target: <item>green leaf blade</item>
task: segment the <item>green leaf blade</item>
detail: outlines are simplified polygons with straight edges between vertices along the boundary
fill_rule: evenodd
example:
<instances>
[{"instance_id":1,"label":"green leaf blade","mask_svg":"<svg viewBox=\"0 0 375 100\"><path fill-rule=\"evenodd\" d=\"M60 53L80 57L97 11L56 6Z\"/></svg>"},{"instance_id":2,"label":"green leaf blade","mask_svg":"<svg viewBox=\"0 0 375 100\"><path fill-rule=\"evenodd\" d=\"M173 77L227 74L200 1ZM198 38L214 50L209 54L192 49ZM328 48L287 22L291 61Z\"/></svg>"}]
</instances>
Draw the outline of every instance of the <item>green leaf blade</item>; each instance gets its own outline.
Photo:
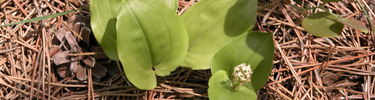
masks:
<instances>
[{"instance_id":1,"label":"green leaf blade","mask_svg":"<svg viewBox=\"0 0 375 100\"><path fill-rule=\"evenodd\" d=\"M178 0L161 0L161 2L164 2L167 6L175 11L179 10L178 9Z\"/></svg>"},{"instance_id":2,"label":"green leaf blade","mask_svg":"<svg viewBox=\"0 0 375 100\"><path fill-rule=\"evenodd\" d=\"M90 0L90 5L91 21L90 21L93 32L96 39L102 47L106 55L111 59L118 61L119 59L117 51L116 42L117 37L116 24L116 19L119 9L119 4L120 6L122 0Z\"/></svg>"},{"instance_id":3,"label":"green leaf blade","mask_svg":"<svg viewBox=\"0 0 375 100\"><path fill-rule=\"evenodd\" d=\"M8 24L2 25L1 24L0 28L3 27L8 26L15 25L23 23L27 23L30 22L43 20L56 17L68 14L74 12L78 11L79 10L83 8L81 8L79 9L74 10L58 13L49 15L41 17L34 18L27 20L16 22Z\"/></svg>"},{"instance_id":4,"label":"green leaf blade","mask_svg":"<svg viewBox=\"0 0 375 100\"><path fill-rule=\"evenodd\" d=\"M120 60L123 64L124 70L127 77L134 85L141 89L145 89L149 90L156 87L156 78L155 74L163 76L164 75L169 75L171 71L175 70L185 58L188 45L188 37L180 18L174 11L164 4L152 1L138 1L135 0L126 2L126 4L122 5L122 9L117 19L118 20L117 27L118 31L117 44ZM154 67L156 71L152 71Z\"/></svg>"},{"instance_id":5,"label":"green leaf blade","mask_svg":"<svg viewBox=\"0 0 375 100\"><path fill-rule=\"evenodd\" d=\"M353 19L343 18L338 18L337 21L350 27L361 31L361 32L368 33L369 31L367 27L361 22L357 20Z\"/></svg>"},{"instance_id":6,"label":"green leaf blade","mask_svg":"<svg viewBox=\"0 0 375 100\"><path fill-rule=\"evenodd\" d=\"M220 70L213 74L214 75L210 78L209 83L208 93L209 99L214 100L256 100L257 98L257 97L254 91L247 88L243 86L240 86L236 89L232 89L232 87L230 79L228 77L226 72L222 70Z\"/></svg>"},{"instance_id":7,"label":"green leaf blade","mask_svg":"<svg viewBox=\"0 0 375 100\"><path fill-rule=\"evenodd\" d=\"M305 18L302 22L302 26L305 30L306 31L313 35L323 37L336 37L340 35L344 27L344 25L335 20L337 20L337 15L327 12L319 12Z\"/></svg>"},{"instance_id":8,"label":"green leaf blade","mask_svg":"<svg viewBox=\"0 0 375 100\"><path fill-rule=\"evenodd\" d=\"M188 53L184 62L182 65L194 69L208 69L214 55L218 50L238 37L243 33L244 33L252 28L254 23L255 23L257 0L202 0L197 3L187 10L182 16L189 35L189 48Z\"/></svg>"},{"instance_id":9,"label":"green leaf blade","mask_svg":"<svg viewBox=\"0 0 375 100\"><path fill-rule=\"evenodd\" d=\"M215 55L211 65L211 72L214 73L220 70L226 71L228 77L231 79L233 78L232 74L235 66L240 65L238 64L246 63L247 66L249 63L253 72L250 84L245 85L255 91L256 91L263 87L263 86L267 80L272 68L273 62L274 47L272 38L273 38L271 33L251 32L239 38L224 47Z\"/></svg>"}]
</instances>

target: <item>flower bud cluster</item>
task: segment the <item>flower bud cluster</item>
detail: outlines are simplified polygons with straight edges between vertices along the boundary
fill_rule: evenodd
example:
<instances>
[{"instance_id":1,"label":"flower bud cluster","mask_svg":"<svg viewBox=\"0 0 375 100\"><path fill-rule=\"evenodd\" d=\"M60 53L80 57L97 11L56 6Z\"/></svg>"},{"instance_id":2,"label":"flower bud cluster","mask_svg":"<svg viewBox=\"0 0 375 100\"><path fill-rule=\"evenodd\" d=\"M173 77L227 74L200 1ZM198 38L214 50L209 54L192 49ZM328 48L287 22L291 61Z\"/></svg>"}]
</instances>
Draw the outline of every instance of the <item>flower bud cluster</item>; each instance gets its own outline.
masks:
<instances>
[{"instance_id":1,"label":"flower bud cluster","mask_svg":"<svg viewBox=\"0 0 375 100\"><path fill-rule=\"evenodd\" d=\"M247 65L244 63L241 64L235 67L232 75L234 76L233 84L241 83L239 84L241 85L246 82L250 82L251 81L250 78L253 72L252 71L250 65Z\"/></svg>"}]
</instances>

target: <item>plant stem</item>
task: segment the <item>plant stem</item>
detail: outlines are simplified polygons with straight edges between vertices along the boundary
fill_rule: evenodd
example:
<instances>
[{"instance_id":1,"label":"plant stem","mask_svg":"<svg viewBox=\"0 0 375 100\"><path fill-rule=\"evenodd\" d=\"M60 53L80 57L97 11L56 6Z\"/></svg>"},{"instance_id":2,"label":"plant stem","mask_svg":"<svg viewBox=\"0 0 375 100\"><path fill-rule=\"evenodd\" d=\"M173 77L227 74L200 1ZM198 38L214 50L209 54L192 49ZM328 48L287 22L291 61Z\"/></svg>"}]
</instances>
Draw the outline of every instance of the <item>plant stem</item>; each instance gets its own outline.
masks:
<instances>
[{"instance_id":1,"label":"plant stem","mask_svg":"<svg viewBox=\"0 0 375 100\"><path fill-rule=\"evenodd\" d=\"M369 16L369 15L361 2L362 1L357 0L357 1L361 7L363 11L367 17L367 19L369 23L371 26L372 30L374 30L374 28L375 30L374 25L371 20Z\"/></svg>"}]
</instances>

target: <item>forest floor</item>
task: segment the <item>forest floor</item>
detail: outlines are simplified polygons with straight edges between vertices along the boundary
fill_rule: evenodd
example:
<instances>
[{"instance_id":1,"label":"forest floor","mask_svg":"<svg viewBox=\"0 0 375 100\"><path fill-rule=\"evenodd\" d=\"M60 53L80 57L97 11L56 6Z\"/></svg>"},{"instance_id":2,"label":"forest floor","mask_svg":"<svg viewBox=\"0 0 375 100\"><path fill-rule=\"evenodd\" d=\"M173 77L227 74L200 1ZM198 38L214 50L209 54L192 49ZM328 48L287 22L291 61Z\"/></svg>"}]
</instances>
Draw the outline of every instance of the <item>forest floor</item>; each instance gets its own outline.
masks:
<instances>
[{"instance_id":1,"label":"forest floor","mask_svg":"<svg viewBox=\"0 0 375 100\"><path fill-rule=\"evenodd\" d=\"M87 8L76 12L54 18L0 28L0 99L101 99L105 100L124 99L146 99L150 100L159 99L208 99L207 93L208 81L211 76L210 70L193 70L186 68L179 68L170 75L165 77L157 77L158 83L157 88L153 90L141 90L135 87L127 80L120 64L107 58L93 36L89 25L90 13ZM346 99L363 99L368 100L375 98L375 71L375 57L375 34L367 18L375 24L375 0L344 0L324 5L331 11L345 18L352 18L362 21L370 30L369 34L365 34L357 30L346 27L340 36L336 38L322 38L313 36L305 31L300 24L305 16L322 10L299 10L290 6L305 7L316 7L323 3L318 0L303 0L289 4L288 0L274 1L260 0L255 30L263 32L272 32L274 37L275 54L272 71L265 86L257 92L258 99L267 100L284 99L288 100L313 99L329 100ZM0 24L6 24L76 9L89 6L89 0L0 0ZM179 15L200 0L179 0ZM364 10L370 15L367 17ZM361 3L365 9L361 9Z\"/></svg>"}]
</instances>

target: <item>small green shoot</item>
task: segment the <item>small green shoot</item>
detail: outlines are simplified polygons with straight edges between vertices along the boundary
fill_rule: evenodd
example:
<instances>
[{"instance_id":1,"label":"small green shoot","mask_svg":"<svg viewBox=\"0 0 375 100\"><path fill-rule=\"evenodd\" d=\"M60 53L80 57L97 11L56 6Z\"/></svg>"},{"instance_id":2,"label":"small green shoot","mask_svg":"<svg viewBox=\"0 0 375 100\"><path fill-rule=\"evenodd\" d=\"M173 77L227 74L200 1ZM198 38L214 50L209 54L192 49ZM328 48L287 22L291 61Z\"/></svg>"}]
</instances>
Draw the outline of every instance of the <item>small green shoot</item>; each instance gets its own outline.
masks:
<instances>
[{"instance_id":1,"label":"small green shoot","mask_svg":"<svg viewBox=\"0 0 375 100\"><path fill-rule=\"evenodd\" d=\"M344 25L346 25L350 27L361 31L365 33L368 33L369 30L367 28L363 23L357 20L345 18L342 18L341 16L328 12L319 12L306 17L302 22L302 26L305 30L306 31L316 36L325 37L336 37L340 35L344 27Z\"/></svg>"},{"instance_id":2,"label":"small green shoot","mask_svg":"<svg viewBox=\"0 0 375 100\"><path fill-rule=\"evenodd\" d=\"M335 15L331 13L327 12L319 12L305 18L302 22L302 26L305 30L306 31L316 36L325 37L336 37L340 35L344 27L344 25L340 23L335 19L337 19Z\"/></svg>"},{"instance_id":3,"label":"small green shoot","mask_svg":"<svg viewBox=\"0 0 375 100\"><path fill-rule=\"evenodd\" d=\"M54 14L41 17L39 17L27 20L16 22L8 24L2 25L1 24L0 28L3 27L7 26L16 25L18 24L31 22L43 20L51 18L53 18L64 15L74 12L78 11L79 10L84 9L82 8L78 9L73 10L60 13L58 13Z\"/></svg>"},{"instance_id":4,"label":"small green shoot","mask_svg":"<svg viewBox=\"0 0 375 100\"><path fill-rule=\"evenodd\" d=\"M361 22L357 20L348 18L343 18L340 16L329 12L327 9L323 8L324 5L330 2L337 2L341 0L323 0L324 3L321 6L317 7L323 9L327 12L319 12L306 17L302 22L302 26L305 30L306 31L316 36L325 37L330 37L330 38L339 36L341 33L344 27L344 25L346 25L350 27L358 30L367 34L369 31L367 27ZM368 14L365 11L366 15ZM374 26L372 25L371 25L372 27Z\"/></svg>"}]
</instances>

